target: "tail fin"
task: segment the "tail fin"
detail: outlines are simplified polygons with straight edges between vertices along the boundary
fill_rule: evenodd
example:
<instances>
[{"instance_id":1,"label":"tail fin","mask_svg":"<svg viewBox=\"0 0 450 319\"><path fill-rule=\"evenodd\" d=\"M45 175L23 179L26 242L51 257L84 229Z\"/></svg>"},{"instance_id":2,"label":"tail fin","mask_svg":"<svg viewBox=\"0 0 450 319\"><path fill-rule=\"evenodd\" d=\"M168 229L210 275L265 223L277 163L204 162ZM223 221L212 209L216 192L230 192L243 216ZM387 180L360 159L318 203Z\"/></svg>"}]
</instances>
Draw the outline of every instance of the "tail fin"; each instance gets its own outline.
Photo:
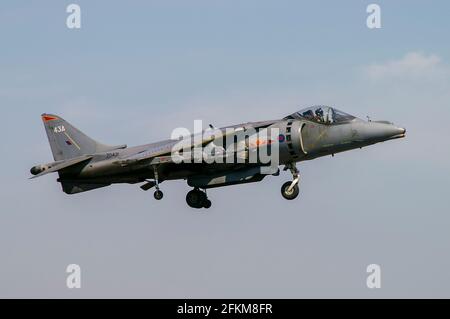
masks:
<instances>
[{"instance_id":1,"label":"tail fin","mask_svg":"<svg viewBox=\"0 0 450 319\"><path fill-rule=\"evenodd\" d=\"M104 145L92 139L63 119L55 115L47 114L43 114L42 118L53 155L55 161L70 159L84 155L99 153L122 148L126 148L126 145L116 146L110 146Z\"/></svg>"}]
</instances>

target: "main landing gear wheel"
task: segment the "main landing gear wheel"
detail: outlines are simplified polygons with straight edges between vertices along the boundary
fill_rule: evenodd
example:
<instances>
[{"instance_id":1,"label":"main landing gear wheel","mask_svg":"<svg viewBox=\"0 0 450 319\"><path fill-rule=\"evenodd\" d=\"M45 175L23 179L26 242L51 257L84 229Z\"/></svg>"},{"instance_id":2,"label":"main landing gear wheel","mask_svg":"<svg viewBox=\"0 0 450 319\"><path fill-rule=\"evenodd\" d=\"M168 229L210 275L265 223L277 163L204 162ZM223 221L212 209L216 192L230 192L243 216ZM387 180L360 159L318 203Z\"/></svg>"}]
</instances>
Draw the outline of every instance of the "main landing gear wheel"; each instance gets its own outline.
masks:
<instances>
[{"instance_id":1,"label":"main landing gear wheel","mask_svg":"<svg viewBox=\"0 0 450 319\"><path fill-rule=\"evenodd\" d=\"M159 190L158 190L154 192L154 198L157 200L161 200L163 197L163 192Z\"/></svg>"},{"instance_id":2,"label":"main landing gear wheel","mask_svg":"<svg viewBox=\"0 0 450 319\"><path fill-rule=\"evenodd\" d=\"M209 209L212 205L212 203L208 198L205 202L203 207L207 209Z\"/></svg>"},{"instance_id":3,"label":"main landing gear wheel","mask_svg":"<svg viewBox=\"0 0 450 319\"><path fill-rule=\"evenodd\" d=\"M284 198L288 200L292 200L296 198L299 194L299 188L298 184L291 188L292 183L293 182L289 181L285 183L284 183L281 188L281 193Z\"/></svg>"},{"instance_id":4,"label":"main landing gear wheel","mask_svg":"<svg viewBox=\"0 0 450 319\"><path fill-rule=\"evenodd\" d=\"M187 203L190 207L198 209L203 208L210 208L212 204L210 200L207 197L206 193L199 190L199 189L195 189L187 193L186 197L186 201Z\"/></svg>"},{"instance_id":5,"label":"main landing gear wheel","mask_svg":"<svg viewBox=\"0 0 450 319\"><path fill-rule=\"evenodd\" d=\"M293 176L293 180L288 182L284 183L281 188L281 193L284 198L288 200L292 200L296 198L299 194L299 188L298 184L300 179L299 172L295 165L296 164L291 163L287 165L286 166L284 170L285 170L289 169L291 172Z\"/></svg>"}]
</instances>

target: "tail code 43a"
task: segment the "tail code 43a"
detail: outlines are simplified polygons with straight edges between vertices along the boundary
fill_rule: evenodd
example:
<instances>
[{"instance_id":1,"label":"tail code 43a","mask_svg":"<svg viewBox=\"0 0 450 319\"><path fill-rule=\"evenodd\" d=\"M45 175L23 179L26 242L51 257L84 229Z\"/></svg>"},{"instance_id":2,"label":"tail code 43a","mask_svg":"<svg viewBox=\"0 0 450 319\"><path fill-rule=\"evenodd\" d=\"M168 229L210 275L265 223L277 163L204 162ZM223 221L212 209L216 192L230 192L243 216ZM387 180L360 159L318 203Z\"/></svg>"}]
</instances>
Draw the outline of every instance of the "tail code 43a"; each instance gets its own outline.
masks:
<instances>
[{"instance_id":1,"label":"tail code 43a","mask_svg":"<svg viewBox=\"0 0 450 319\"><path fill-rule=\"evenodd\" d=\"M66 131L64 126L60 125L62 126L56 126L54 129L54 133L61 133Z\"/></svg>"}]
</instances>

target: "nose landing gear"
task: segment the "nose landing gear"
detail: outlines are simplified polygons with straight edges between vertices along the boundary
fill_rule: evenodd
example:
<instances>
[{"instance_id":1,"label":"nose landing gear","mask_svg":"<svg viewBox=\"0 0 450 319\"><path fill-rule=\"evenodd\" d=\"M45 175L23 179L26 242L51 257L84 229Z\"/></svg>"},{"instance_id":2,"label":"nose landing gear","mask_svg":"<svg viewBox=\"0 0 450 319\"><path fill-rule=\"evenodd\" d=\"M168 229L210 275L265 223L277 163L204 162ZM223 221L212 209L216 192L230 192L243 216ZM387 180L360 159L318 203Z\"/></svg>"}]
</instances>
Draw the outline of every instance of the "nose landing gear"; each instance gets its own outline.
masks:
<instances>
[{"instance_id":1,"label":"nose landing gear","mask_svg":"<svg viewBox=\"0 0 450 319\"><path fill-rule=\"evenodd\" d=\"M285 170L289 169L291 172L293 176L293 181L289 181L283 184L281 188L281 193L284 198L288 200L292 200L296 198L299 194L299 188L298 184L300 179L299 174L299 172L295 165L295 164L290 163L292 164L285 165L287 166L283 169Z\"/></svg>"},{"instance_id":2,"label":"nose landing gear","mask_svg":"<svg viewBox=\"0 0 450 319\"><path fill-rule=\"evenodd\" d=\"M190 207L198 209L203 208L210 208L212 204L210 200L207 198L207 194L197 188L194 189L187 193L186 200L187 203Z\"/></svg>"},{"instance_id":3,"label":"nose landing gear","mask_svg":"<svg viewBox=\"0 0 450 319\"><path fill-rule=\"evenodd\" d=\"M159 185L159 180L158 171L156 166L153 167L154 171L154 181L156 190L154 193L154 198L157 200L161 200L163 197L163 192L160 190Z\"/></svg>"}]
</instances>

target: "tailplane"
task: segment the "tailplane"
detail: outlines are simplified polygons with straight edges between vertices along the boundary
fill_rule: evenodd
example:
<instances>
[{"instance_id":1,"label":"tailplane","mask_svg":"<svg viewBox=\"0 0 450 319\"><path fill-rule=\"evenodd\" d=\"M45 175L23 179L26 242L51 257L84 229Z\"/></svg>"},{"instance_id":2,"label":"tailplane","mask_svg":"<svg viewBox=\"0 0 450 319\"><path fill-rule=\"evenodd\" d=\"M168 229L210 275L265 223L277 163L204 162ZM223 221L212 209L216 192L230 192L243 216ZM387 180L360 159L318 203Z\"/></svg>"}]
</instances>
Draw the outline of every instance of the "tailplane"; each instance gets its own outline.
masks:
<instances>
[{"instance_id":1,"label":"tailplane","mask_svg":"<svg viewBox=\"0 0 450 319\"><path fill-rule=\"evenodd\" d=\"M55 161L65 160L75 158L84 155L88 155L115 150L118 149L126 148L126 145L116 146L108 146L98 142L89 137L66 121L58 116L50 114L43 114L42 118L53 155Z\"/></svg>"}]
</instances>

